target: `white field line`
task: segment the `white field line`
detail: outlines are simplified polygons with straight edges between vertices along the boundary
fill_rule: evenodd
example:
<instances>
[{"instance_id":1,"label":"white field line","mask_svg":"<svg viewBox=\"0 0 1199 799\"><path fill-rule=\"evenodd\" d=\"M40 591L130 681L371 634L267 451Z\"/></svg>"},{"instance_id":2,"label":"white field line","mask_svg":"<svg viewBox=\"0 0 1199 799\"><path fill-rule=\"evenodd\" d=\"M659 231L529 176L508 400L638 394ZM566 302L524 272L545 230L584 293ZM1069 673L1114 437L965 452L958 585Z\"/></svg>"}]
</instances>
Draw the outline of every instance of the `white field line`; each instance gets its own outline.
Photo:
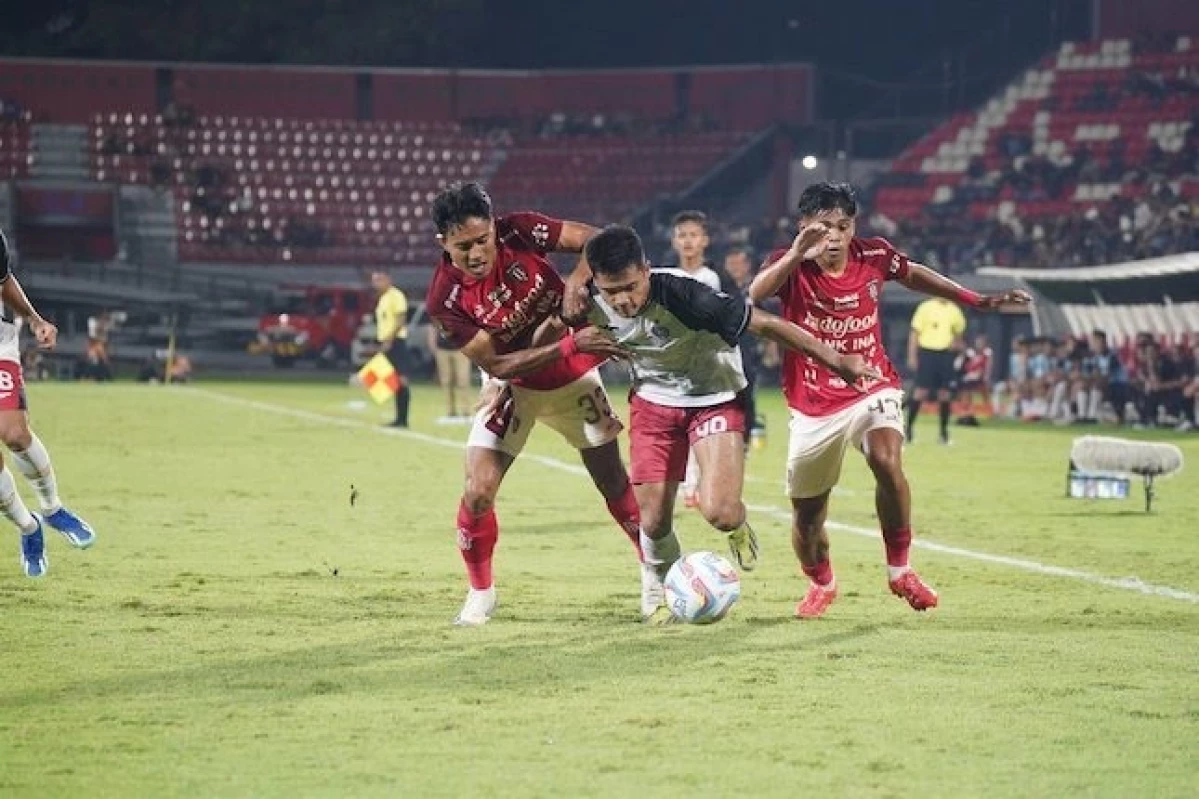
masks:
<instances>
[{"instance_id":1,"label":"white field line","mask_svg":"<svg viewBox=\"0 0 1199 799\"><path fill-rule=\"evenodd\" d=\"M1047 576L1069 579L1191 603L1199 603L1199 594L1181 589L1145 582L1134 576L1119 578L1110 577L1072 568L1056 566L1025 559L987 553L951 546L921 538L913 540L913 545L920 549L1008 567ZM410 430L400 429L239 397L199 388L182 389L189 394L278 416L285 416L319 424L362 430L459 450L466 448L464 442L432 436ZM546 467L584 477L589 476L584 466L526 452L521 455L522 460L536 462ZM832 530L870 538L880 537L877 530L828 520L827 527ZM788 509L766 505L748 505L749 510L789 523L792 515Z\"/></svg>"}]
</instances>

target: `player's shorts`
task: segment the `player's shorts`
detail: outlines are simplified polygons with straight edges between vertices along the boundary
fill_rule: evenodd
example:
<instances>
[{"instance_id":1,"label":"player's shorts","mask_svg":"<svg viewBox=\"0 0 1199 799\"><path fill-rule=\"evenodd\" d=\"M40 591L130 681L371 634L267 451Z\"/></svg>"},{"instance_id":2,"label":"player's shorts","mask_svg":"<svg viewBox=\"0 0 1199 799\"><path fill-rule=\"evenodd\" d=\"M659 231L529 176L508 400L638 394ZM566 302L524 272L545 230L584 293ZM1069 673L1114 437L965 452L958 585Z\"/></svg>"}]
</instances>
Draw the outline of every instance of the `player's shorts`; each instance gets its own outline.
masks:
<instances>
[{"instance_id":1,"label":"player's shorts","mask_svg":"<svg viewBox=\"0 0 1199 799\"><path fill-rule=\"evenodd\" d=\"M535 423L541 422L558 432L573 447L580 450L593 448L615 441L624 426L612 410L597 368L567 385L553 390L536 390L510 385L504 387L502 399L496 406L480 410L475 416L467 443L468 447L477 447L504 452L515 457L521 452Z\"/></svg>"},{"instance_id":2,"label":"player's shorts","mask_svg":"<svg viewBox=\"0 0 1199 799\"><path fill-rule=\"evenodd\" d=\"M27 410L27 404L24 387L22 369L20 363L10 360L0 360L0 411L19 410Z\"/></svg>"},{"instance_id":3,"label":"player's shorts","mask_svg":"<svg viewBox=\"0 0 1199 799\"><path fill-rule=\"evenodd\" d=\"M915 381L915 387L931 391L952 390L956 387L958 375L955 365L956 354L951 350L929 350L921 348L918 352L918 366Z\"/></svg>"},{"instance_id":4,"label":"player's shorts","mask_svg":"<svg viewBox=\"0 0 1199 799\"><path fill-rule=\"evenodd\" d=\"M889 427L904 435L903 391L893 388L887 388L862 398L852 405L827 416L808 416L791 409L790 414L790 429L786 480L789 496L795 499L817 497L832 489L839 479L843 458L850 445L864 453L866 433L876 429Z\"/></svg>"},{"instance_id":5,"label":"player's shorts","mask_svg":"<svg viewBox=\"0 0 1199 799\"><path fill-rule=\"evenodd\" d=\"M684 482L688 455L693 444L698 440L717 433L732 432L744 437L746 426L745 403L739 398L713 406L697 407L674 407L659 405L634 395L630 403L630 479L635 484L670 482Z\"/></svg>"}]
</instances>

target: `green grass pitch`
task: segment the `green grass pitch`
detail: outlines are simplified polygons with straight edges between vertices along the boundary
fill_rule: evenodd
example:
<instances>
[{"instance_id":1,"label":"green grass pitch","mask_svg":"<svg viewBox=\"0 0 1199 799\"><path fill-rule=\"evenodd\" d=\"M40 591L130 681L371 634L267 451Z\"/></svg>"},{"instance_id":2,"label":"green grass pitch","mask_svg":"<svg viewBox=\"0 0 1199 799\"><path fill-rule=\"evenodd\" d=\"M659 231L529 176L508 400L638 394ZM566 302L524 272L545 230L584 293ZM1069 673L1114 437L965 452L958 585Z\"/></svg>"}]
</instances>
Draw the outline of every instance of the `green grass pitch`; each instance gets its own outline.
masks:
<instances>
[{"instance_id":1,"label":"green grass pitch","mask_svg":"<svg viewBox=\"0 0 1199 799\"><path fill-rule=\"evenodd\" d=\"M846 527L833 532L833 557L843 594L825 619L801 624L790 616L803 588L790 550L782 489L786 414L777 393L764 395L769 443L750 458L746 496L763 543L763 566L743 580L743 599L718 626L648 629L636 623L638 582L634 556L570 451L547 430L537 430L500 496L499 613L484 629L450 627L466 588L452 527L462 480L462 428L433 425L443 403L433 388L417 387L413 435L384 434L382 409L351 406L363 395L345 386L213 384L192 388L37 384L29 390L35 426L53 454L64 499L98 527L97 547L78 553L49 532L50 574L39 582L21 576L15 532L0 553L0 797L468 796L1183 797L1199 791L1199 436L1180 437L1189 468L1161 485L1155 513L1146 516L1139 500L1089 503L1062 498L1071 430L1009 426L955 430L955 447L936 447L931 419L905 457L914 489L917 538L955 549L917 549L915 564L943 598L937 611L918 615L887 593L874 519L872 487L860 458L849 459L830 517ZM722 541L691 512L677 519L686 549L719 549Z\"/></svg>"}]
</instances>

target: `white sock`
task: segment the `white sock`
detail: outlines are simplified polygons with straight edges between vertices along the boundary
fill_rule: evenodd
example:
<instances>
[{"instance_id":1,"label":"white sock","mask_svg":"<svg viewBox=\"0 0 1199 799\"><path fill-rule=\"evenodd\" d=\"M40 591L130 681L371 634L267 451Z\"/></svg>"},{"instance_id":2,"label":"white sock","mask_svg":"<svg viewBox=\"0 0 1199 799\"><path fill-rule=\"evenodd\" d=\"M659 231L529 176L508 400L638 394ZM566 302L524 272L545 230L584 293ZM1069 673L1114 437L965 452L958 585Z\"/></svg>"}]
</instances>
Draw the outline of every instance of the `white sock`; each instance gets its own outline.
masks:
<instances>
[{"instance_id":1,"label":"white sock","mask_svg":"<svg viewBox=\"0 0 1199 799\"><path fill-rule=\"evenodd\" d=\"M681 545L677 536L673 530L660 539L651 539L642 528L639 534L644 563L652 567L660 576L664 577L674 563L681 555Z\"/></svg>"},{"instance_id":2,"label":"white sock","mask_svg":"<svg viewBox=\"0 0 1199 799\"><path fill-rule=\"evenodd\" d=\"M48 451L35 433L33 434L29 448L23 451L12 450L14 464L34 489L38 497L40 506L44 513L51 514L62 507L58 494L56 478Z\"/></svg>"},{"instance_id":3,"label":"white sock","mask_svg":"<svg viewBox=\"0 0 1199 799\"><path fill-rule=\"evenodd\" d=\"M31 534L36 531L38 525L36 520L31 514L17 491L14 479L10 471L0 464L0 512L17 526L23 534Z\"/></svg>"},{"instance_id":4,"label":"white sock","mask_svg":"<svg viewBox=\"0 0 1199 799\"><path fill-rule=\"evenodd\" d=\"M906 573L912 570L909 565L897 566L899 567L887 565L888 578L890 581L894 581Z\"/></svg>"}]
</instances>

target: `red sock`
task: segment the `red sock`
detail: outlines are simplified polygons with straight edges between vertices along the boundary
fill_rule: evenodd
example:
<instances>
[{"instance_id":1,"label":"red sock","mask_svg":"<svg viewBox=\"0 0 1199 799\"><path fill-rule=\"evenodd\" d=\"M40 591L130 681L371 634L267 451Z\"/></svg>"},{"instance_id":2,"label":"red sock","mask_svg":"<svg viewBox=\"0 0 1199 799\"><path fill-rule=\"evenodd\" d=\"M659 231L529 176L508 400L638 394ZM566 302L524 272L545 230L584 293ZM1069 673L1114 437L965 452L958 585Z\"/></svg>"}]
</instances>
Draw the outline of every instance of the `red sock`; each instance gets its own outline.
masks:
<instances>
[{"instance_id":1,"label":"red sock","mask_svg":"<svg viewBox=\"0 0 1199 799\"><path fill-rule=\"evenodd\" d=\"M607 501L607 506L612 516L633 544L637 551L639 560L643 560L643 555L640 544L640 513L631 482L619 498Z\"/></svg>"},{"instance_id":2,"label":"red sock","mask_svg":"<svg viewBox=\"0 0 1199 799\"><path fill-rule=\"evenodd\" d=\"M480 590L491 588L493 583L492 568L492 558L499 534L498 522L493 508L476 517L469 510L463 500L458 510L457 523L458 545L467 570L471 587Z\"/></svg>"},{"instance_id":3,"label":"red sock","mask_svg":"<svg viewBox=\"0 0 1199 799\"><path fill-rule=\"evenodd\" d=\"M887 564L891 567L907 567L909 562L909 552L912 536L910 526L891 530L883 529L882 533L886 551Z\"/></svg>"},{"instance_id":4,"label":"red sock","mask_svg":"<svg viewBox=\"0 0 1199 799\"><path fill-rule=\"evenodd\" d=\"M809 566L801 564L801 568L804 574L817 584L823 586L827 586L833 582L834 577L829 559L825 559L814 566Z\"/></svg>"}]
</instances>

